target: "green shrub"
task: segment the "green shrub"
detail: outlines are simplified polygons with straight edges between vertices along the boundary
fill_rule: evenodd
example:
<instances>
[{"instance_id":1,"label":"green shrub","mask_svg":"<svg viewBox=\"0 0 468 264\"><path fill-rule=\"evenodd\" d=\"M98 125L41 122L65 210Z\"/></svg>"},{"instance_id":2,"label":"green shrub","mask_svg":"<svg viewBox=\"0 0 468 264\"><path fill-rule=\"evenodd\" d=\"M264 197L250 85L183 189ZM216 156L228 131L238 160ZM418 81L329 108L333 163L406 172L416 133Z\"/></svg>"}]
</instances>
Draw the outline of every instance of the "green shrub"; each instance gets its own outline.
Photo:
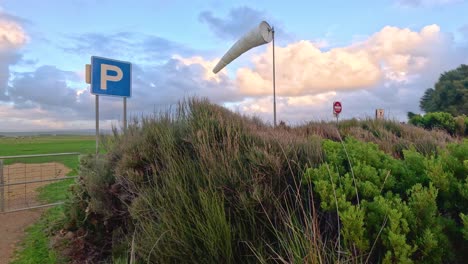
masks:
<instances>
[{"instance_id":1,"label":"green shrub","mask_svg":"<svg viewBox=\"0 0 468 264\"><path fill-rule=\"evenodd\" d=\"M379 150L375 144L360 142L348 137L343 144L326 140L324 141L325 163L315 168L308 169L304 177L305 183L311 183L319 198L321 209L329 213L338 212L341 224L341 238L349 254L360 255L369 253L372 261L388 263L436 263L466 260L468 256L462 248L468 246L468 240L462 238L466 233L466 217L462 214L468 211L467 181L468 171L465 164L468 157L468 141L451 145L436 156L427 157L414 150L405 150L403 160L397 160ZM370 245L374 245L370 253Z\"/></svg>"},{"instance_id":2,"label":"green shrub","mask_svg":"<svg viewBox=\"0 0 468 264\"><path fill-rule=\"evenodd\" d=\"M454 117L449 113L443 112L431 112L433 113L428 113L423 116L419 115L412 115L410 119L409 118L409 123L427 129L441 129L446 131L452 135L457 135L462 137L468 135L467 125L468 123L468 117L463 115Z\"/></svg>"}]
</instances>

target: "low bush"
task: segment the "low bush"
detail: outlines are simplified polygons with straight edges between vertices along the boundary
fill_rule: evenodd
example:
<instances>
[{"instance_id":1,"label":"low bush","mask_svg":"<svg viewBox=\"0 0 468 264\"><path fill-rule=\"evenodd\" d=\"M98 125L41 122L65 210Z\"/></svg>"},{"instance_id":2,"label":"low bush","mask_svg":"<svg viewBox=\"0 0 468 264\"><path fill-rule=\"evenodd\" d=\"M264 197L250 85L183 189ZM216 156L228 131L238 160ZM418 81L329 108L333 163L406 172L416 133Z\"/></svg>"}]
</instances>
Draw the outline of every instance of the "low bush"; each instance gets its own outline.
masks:
<instances>
[{"instance_id":1,"label":"low bush","mask_svg":"<svg viewBox=\"0 0 468 264\"><path fill-rule=\"evenodd\" d=\"M468 125L468 117L464 115L453 117L450 113L440 112L432 112L424 115L416 115L412 114L409 120L409 123L427 129L439 129L447 131L450 135L456 135L461 137L468 136L467 123Z\"/></svg>"},{"instance_id":2,"label":"low bush","mask_svg":"<svg viewBox=\"0 0 468 264\"><path fill-rule=\"evenodd\" d=\"M312 185L320 200L320 208L340 217L340 233L347 253L366 259L369 252L371 262L398 263L448 263L452 262L459 263L468 260L468 253L462 248L468 248L468 241L466 237L466 212L468 212L468 200L467 191L468 169L466 165L468 158L468 140L460 144L453 144L436 156L427 157L413 150L405 150L403 159L399 160L385 154L374 144L361 142L348 138L344 144L327 140L323 143L326 159L325 163L316 168L308 169L304 179Z\"/></svg>"}]
</instances>

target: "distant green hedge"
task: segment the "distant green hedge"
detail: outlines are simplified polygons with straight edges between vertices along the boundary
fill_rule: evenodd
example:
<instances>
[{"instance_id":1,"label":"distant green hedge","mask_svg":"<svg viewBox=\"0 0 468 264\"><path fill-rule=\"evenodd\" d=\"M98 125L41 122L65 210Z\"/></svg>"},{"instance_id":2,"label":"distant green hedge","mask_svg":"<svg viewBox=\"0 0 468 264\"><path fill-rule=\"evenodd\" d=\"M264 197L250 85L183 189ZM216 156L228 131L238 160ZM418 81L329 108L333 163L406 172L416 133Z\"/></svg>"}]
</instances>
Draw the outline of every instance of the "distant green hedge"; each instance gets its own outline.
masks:
<instances>
[{"instance_id":1,"label":"distant green hedge","mask_svg":"<svg viewBox=\"0 0 468 264\"><path fill-rule=\"evenodd\" d=\"M433 112L422 115L410 115L409 123L427 129L442 129L446 131L452 135L463 136L468 136L468 117L464 115L459 116L455 117L449 113L443 112Z\"/></svg>"}]
</instances>

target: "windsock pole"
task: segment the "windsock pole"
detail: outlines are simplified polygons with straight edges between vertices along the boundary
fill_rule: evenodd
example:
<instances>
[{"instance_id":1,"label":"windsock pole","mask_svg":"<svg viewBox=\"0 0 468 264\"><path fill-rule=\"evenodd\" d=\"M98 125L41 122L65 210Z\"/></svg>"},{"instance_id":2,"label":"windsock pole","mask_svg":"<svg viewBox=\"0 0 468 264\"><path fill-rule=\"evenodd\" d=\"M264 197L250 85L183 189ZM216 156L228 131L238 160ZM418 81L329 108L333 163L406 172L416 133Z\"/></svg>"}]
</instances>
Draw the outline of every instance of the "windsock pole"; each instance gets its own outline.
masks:
<instances>
[{"instance_id":1,"label":"windsock pole","mask_svg":"<svg viewBox=\"0 0 468 264\"><path fill-rule=\"evenodd\" d=\"M273 57L273 101L274 119L274 126L275 128L277 124L276 119L276 96L275 77L275 33L274 28L272 28L272 43L273 49L272 47L273 53L272 51Z\"/></svg>"}]
</instances>

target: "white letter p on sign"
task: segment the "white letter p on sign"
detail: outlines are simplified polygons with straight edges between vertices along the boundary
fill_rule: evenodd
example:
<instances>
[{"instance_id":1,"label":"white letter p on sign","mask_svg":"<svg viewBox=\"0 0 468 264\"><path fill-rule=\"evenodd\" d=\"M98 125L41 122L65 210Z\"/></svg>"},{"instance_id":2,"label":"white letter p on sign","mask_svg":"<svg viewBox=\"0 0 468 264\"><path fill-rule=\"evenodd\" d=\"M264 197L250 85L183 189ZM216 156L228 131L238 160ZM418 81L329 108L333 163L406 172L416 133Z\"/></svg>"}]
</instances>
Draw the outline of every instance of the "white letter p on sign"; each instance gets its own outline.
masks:
<instances>
[{"instance_id":1,"label":"white letter p on sign","mask_svg":"<svg viewBox=\"0 0 468 264\"><path fill-rule=\"evenodd\" d=\"M123 76L123 72L122 71L119 67L112 65L105 64L101 64L101 89L103 90L107 90L107 82L110 81L117 82L121 80ZM115 75L108 75L108 71L112 71L116 73Z\"/></svg>"}]
</instances>

